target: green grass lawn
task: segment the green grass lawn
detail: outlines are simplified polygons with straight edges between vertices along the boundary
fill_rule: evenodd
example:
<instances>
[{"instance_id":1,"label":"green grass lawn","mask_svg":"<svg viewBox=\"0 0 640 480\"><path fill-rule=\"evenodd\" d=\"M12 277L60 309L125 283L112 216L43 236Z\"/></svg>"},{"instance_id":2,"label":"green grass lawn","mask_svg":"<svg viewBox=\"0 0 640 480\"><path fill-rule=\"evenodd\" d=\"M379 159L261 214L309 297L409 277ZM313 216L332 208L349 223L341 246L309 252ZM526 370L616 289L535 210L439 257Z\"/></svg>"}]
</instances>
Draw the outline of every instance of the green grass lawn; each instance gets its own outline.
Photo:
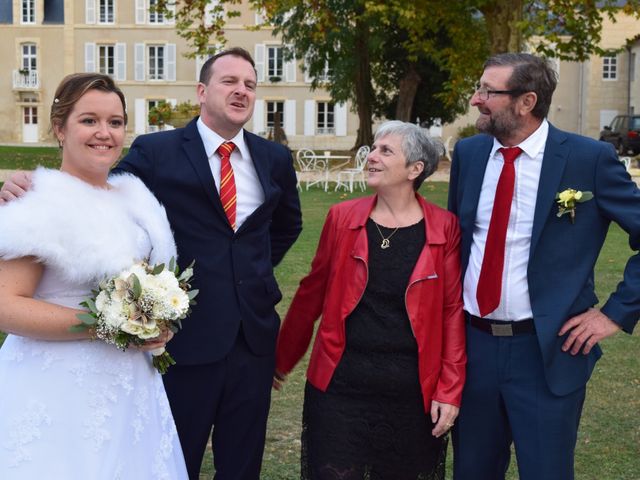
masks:
<instances>
[{"instance_id":1,"label":"green grass lawn","mask_svg":"<svg viewBox=\"0 0 640 480\"><path fill-rule=\"evenodd\" d=\"M640 480L640 337L619 334L603 343L605 354L598 364L589 385L579 435L576 456L576 478L580 480ZM282 391L273 393L262 475L262 480L291 480L299 478L300 426L306 358L291 374ZM304 218L304 229L300 238L277 269L276 274L283 293L283 300L278 306L278 311L284 315L299 281L308 271L328 208L336 202L357 195L322 191L314 188L301 194ZM613 290L620 279L625 262L631 253L624 233L615 225L611 230L597 265L596 282L600 298L605 299L607 293ZM0 147L0 168L31 168L39 163L56 167L55 159L60 154L54 149ZM430 200L440 205L446 204L447 183L426 183L420 191ZM212 478L211 454L207 454L203 466L202 479ZM512 466L507 479L514 480L518 477Z\"/></svg>"},{"instance_id":2,"label":"green grass lawn","mask_svg":"<svg viewBox=\"0 0 640 480\"><path fill-rule=\"evenodd\" d=\"M0 146L0 169L7 169L14 170L18 169L27 170L31 170L40 165L49 168L59 168L61 159L59 149L54 147L26 147Z\"/></svg>"}]
</instances>

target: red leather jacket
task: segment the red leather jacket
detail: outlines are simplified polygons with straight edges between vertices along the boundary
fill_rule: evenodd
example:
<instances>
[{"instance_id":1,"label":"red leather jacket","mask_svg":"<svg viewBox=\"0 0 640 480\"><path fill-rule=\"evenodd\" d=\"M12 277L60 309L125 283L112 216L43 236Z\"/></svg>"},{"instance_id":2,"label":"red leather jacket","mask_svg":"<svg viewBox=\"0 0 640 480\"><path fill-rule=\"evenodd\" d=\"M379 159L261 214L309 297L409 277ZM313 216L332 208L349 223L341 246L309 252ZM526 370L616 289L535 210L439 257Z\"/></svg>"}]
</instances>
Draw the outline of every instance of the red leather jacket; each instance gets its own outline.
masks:
<instances>
[{"instance_id":1,"label":"red leather jacket","mask_svg":"<svg viewBox=\"0 0 640 480\"><path fill-rule=\"evenodd\" d=\"M276 368L283 373L288 373L304 355L311 341L315 321L322 315L316 336L307 372L308 381L322 392L326 390L345 349L345 321L359 302L365 290L368 279L368 245L365 225L377 198L373 196L344 202L333 206L329 211L310 272L301 282L279 333L276 352ZM412 273L405 295L405 304L418 348L419 374L425 409L429 413L432 400L459 406L465 377L465 332L461 293L459 246L460 237L457 219L454 215L426 201L416 194L424 213L427 240Z\"/></svg>"}]
</instances>

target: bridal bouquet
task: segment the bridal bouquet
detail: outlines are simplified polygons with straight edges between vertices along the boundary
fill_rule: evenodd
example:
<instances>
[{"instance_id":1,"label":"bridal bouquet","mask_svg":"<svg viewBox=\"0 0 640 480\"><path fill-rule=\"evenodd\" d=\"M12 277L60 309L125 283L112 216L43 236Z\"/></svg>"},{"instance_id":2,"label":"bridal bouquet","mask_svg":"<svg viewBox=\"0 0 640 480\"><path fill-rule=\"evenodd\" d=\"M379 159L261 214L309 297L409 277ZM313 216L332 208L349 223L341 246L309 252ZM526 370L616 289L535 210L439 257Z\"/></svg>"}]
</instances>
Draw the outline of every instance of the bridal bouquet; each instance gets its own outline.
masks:
<instances>
[{"instance_id":1,"label":"bridal bouquet","mask_svg":"<svg viewBox=\"0 0 640 480\"><path fill-rule=\"evenodd\" d=\"M82 323L73 327L72 331L81 331L91 328L95 330L96 337L123 350L132 345L140 346L147 340L157 338L163 331L170 330L175 333L181 326L181 322L190 312L190 305L196 304L194 299L199 290L190 290L190 281L193 274L193 263L181 273L173 257L167 269L164 264L152 266L145 262L134 265L113 278L101 282L98 288L91 297L81 303L89 312L77 315ZM166 373L169 366L176 363L164 347L152 351L153 365L162 374Z\"/></svg>"}]
</instances>

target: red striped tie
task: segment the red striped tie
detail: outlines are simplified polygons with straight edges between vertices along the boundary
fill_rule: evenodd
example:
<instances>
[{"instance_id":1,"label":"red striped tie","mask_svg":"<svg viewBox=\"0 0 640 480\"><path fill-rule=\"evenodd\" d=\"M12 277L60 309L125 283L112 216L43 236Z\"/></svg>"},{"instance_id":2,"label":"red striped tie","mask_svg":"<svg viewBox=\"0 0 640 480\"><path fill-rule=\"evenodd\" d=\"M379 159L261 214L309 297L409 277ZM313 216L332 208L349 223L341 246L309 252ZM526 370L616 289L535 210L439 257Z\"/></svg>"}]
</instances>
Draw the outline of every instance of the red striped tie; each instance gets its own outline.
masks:
<instances>
[{"instance_id":1,"label":"red striped tie","mask_svg":"<svg viewBox=\"0 0 640 480\"><path fill-rule=\"evenodd\" d=\"M483 317L494 311L500 303L505 252L506 235L515 184L515 172L514 161L522 151L519 147L499 148L503 156L504 164L497 185L490 223L487 236L481 269L477 287L476 297L478 302L480 316Z\"/></svg>"},{"instance_id":2,"label":"red striped tie","mask_svg":"<svg viewBox=\"0 0 640 480\"><path fill-rule=\"evenodd\" d=\"M236 230L236 188L233 169L231 165L230 158L231 154L236 147L233 142L223 142L217 150L221 160L220 177L220 198L225 212L232 229Z\"/></svg>"}]
</instances>

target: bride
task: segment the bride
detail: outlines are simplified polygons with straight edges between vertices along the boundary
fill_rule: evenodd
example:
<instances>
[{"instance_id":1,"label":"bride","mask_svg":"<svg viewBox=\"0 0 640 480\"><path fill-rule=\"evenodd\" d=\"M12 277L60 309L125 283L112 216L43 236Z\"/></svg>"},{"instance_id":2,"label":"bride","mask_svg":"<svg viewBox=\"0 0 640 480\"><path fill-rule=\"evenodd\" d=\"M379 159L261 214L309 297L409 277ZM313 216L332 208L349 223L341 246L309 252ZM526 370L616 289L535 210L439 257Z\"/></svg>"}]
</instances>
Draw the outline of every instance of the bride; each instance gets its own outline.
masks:
<instances>
[{"instance_id":1,"label":"bride","mask_svg":"<svg viewBox=\"0 0 640 480\"><path fill-rule=\"evenodd\" d=\"M79 303L88 297L102 278L114 275L149 256L151 264L165 262L177 254L164 209L138 179L125 174L107 179L110 168L120 156L125 135L126 116L124 95L108 76L90 73L67 75L58 87L51 111L51 125L62 151L61 171L38 169L33 176L33 188L24 197L0 208L0 330L9 333L0 351L0 479L39 479L187 479L187 474L174 422L161 379L151 364L148 351L163 345L172 337L170 332L140 347L121 351L112 345L91 340L92 333L70 333L69 328L78 323Z\"/></svg>"}]
</instances>

